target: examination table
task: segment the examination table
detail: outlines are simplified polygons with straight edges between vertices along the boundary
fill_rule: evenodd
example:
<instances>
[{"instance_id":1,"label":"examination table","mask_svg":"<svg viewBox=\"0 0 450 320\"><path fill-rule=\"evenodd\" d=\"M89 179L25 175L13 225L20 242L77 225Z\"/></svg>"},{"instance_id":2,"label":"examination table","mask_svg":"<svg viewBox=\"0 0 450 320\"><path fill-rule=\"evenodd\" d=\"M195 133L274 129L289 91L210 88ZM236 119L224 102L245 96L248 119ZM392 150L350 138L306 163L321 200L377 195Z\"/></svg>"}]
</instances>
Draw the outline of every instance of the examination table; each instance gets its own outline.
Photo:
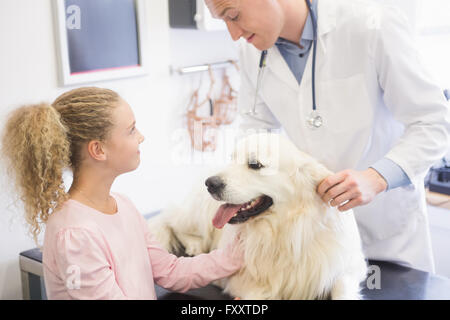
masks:
<instances>
[{"instance_id":1,"label":"examination table","mask_svg":"<svg viewBox=\"0 0 450 320\"><path fill-rule=\"evenodd\" d=\"M368 300L377 300L381 299L390 300L450 300L450 279L414 269L387 262L369 260L368 265L377 265L380 269L381 280L379 284L380 289L375 288L368 289L377 283L372 281L374 273L372 272L368 274L369 281L362 282L362 291L363 299ZM38 300L46 298L42 267L42 253L36 248L19 253L23 294L23 299L27 299ZM177 293L168 291L156 285L156 292L158 299L169 300L182 300L186 299L195 300L221 300L232 299L232 297L221 293L220 289L212 285L203 288L191 290L185 293ZM145 215L146 220L157 213Z\"/></svg>"}]
</instances>

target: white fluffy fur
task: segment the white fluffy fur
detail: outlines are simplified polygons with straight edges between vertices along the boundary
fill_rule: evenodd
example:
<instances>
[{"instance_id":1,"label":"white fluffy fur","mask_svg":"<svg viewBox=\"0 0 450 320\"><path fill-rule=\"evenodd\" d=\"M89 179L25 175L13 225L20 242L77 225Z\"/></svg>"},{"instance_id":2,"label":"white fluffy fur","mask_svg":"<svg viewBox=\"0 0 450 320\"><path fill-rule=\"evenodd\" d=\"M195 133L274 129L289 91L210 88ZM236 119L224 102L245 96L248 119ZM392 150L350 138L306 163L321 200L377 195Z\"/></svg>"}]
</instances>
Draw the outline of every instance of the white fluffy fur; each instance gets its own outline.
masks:
<instances>
[{"instance_id":1,"label":"white fluffy fur","mask_svg":"<svg viewBox=\"0 0 450 320\"><path fill-rule=\"evenodd\" d=\"M366 264L361 247L361 241L352 210L343 213L324 204L315 191L320 181L332 173L308 155L300 151L288 140L277 134L255 134L240 140L234 153L234 162L218 174L225 182L225 189L220 202L213 199L203 184L183 206L170 208L149 222L151 230L169 251L176 252L182 244L189 256L204 253L223 246L239 232L242 245L245 251L245 266L232 276L217 282L230 295L248 299L359 299L360 283L366 277ZM263 194L272 197L274 204L265 212L241 224L227 224L221 231L213 227L212 220L219 206L225 202L237 204L246 202ZM250 159L259 161L265 167L259 170L251 170L247 164Z\"/></svg>"}]
</instances>

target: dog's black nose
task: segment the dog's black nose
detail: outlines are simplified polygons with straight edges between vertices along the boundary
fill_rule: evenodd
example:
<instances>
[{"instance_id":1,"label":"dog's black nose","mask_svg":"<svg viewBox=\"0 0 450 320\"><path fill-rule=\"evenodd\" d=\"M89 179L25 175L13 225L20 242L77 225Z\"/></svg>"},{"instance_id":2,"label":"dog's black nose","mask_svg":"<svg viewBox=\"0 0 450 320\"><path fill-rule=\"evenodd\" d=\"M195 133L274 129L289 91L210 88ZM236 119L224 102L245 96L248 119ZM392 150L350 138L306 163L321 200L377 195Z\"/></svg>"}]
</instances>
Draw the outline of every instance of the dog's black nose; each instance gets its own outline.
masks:
<instances>
[{"instance_id":1,"label":"dog's black nose","mask_svg":"<svg viewBox=\"0 0 450 320\"><path fill-rule=\"evenodd\" d=\"M208 188L208 191L211 193L217 193L221 191L224 187L225 185L223 181L220 177L216 176L211 176L213 177L209 177L205 182L205 184Z\"/></svg>"}]
</instances>

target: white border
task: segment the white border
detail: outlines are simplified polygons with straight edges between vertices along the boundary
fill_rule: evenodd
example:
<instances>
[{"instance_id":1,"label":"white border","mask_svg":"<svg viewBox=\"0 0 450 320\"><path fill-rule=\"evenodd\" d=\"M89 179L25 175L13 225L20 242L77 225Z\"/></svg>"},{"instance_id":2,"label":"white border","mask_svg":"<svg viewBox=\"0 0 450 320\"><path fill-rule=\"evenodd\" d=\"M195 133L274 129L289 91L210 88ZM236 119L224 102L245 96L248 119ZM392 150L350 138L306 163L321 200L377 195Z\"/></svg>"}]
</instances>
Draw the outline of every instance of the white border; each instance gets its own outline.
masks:
<instances>
[{"instance_id":1,"label":"white border","mask_svg":"<svg viewBox=\"0 0 450 320\"><path fill-rule=\"evenodd\" d=\"M59 68L59 81L62 86L67 86L76 84L93 82L117 79L129 77L142 76L148 74L146 49L147 33L147 25L145 17L146 12L145 7L145 0L135 0L136 6L136 13L138 28L138 51L140 62L140 66L135 68L114 70L99 71L95 71L84 74L70 75L70 68L68 46L66 27L66 19L65 4L64 0L54 0L54 17L56 33Z\"/></svg>"}]
</instances>

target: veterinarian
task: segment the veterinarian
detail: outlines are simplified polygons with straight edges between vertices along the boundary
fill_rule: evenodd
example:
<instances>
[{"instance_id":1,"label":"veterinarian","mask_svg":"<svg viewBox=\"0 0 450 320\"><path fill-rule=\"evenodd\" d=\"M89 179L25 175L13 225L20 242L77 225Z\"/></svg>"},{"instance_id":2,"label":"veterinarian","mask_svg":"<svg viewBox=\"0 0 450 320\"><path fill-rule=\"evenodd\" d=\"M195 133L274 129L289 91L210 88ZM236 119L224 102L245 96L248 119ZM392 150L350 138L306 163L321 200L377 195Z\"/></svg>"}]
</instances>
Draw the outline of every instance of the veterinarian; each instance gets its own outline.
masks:
<instances>
[{"instance_id":1,"label":"veterinarian","mask_svg":"<svg viewBox=\"0 0 450 320\"><path fill-rule=\"evenodd\" d=\"M336 173L322 181L317 191L324 201L344 211L353 208L358 224L366 256L371 259L390 261L434 273L434 266L425 201L424 178L429 168L446 153L449 147L449 106L444 95L420 61L407 20L399 10L373 2L354 0L314 0L309 4L304 0L204 0L213 16L224 20L234 41L243 38L240 58L242 68L239 106L243 121L242 129L283 129L299 149L310 154ZM261 52L267 50L264 75L261 79L254 112L247 112L254 107L257 77L261 64ZM313 83L315 92L316 112L320 116L319 127L313 128L308 124L313 110ZM316 62L313 68L314 42L316 46ZM314 17L317 17L317 37L315 38ZM311 16L308 4L315 15ZM313 69L316 78L312 82Z\"/></svg>"}]
</instances>

